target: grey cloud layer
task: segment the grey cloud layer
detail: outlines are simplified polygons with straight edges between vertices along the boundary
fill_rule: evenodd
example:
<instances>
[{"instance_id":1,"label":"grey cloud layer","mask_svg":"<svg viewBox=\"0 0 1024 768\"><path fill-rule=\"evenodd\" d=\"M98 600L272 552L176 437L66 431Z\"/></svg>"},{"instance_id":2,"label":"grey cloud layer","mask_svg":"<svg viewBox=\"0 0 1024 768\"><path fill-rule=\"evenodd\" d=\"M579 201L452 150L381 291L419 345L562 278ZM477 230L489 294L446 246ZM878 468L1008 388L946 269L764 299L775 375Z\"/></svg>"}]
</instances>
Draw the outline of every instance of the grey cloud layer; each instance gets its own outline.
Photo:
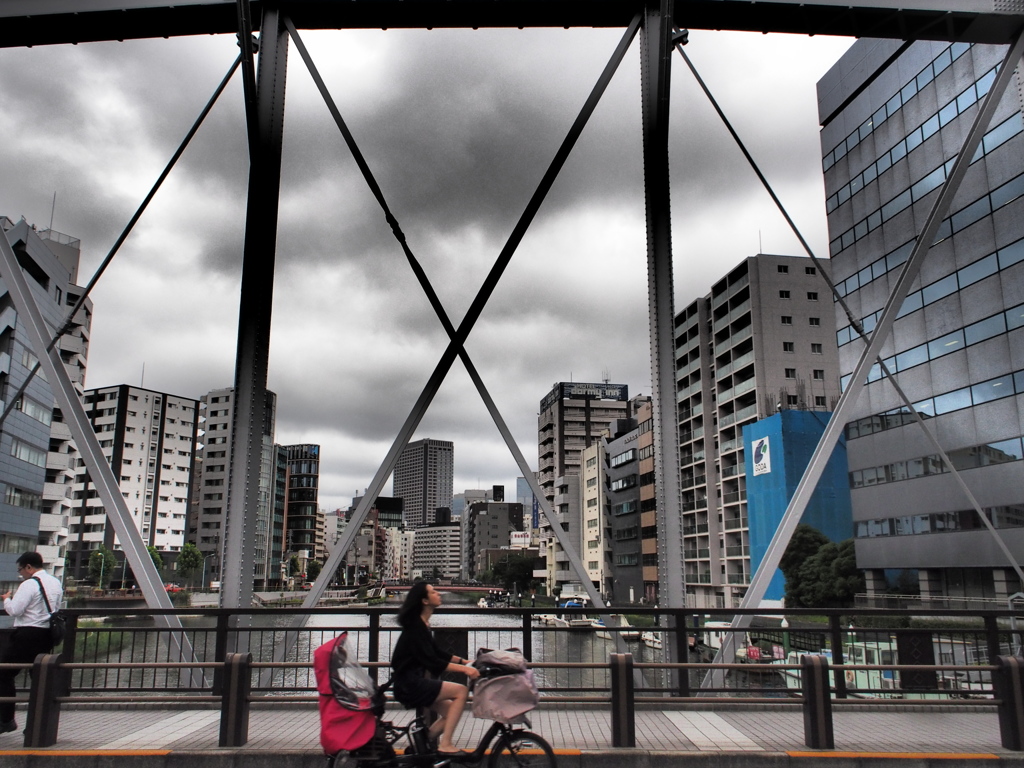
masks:
<instances>
[{"instance_id":1,"label":"grey cloud layer","mask_svg":"<svg viewBox=\"0 0 1024 768\"><path fill-rule=\"evenodd\" d=\"M396 216L454 323L459 323L620 37L615 30L302 33ZM279 394L277 440L322 443L322 505L340 507L369 482L448 342L297 54L291 50L269 385ZM469 339L470 354L528 460L535 462L536 404L557 380L600 380L604 371L635 393L650 391L638 51L634 44ZM58 191L54 228L83 239L82 283L101 260L237 54L232 37L0 51L3 148L0 155L0 213L48 225L53 191ZM147 387L195 397L232 381L247 167L240 84L237 75L97 289L88 386L138 382L145 363ZM843 42L694 32L688 51L815 246L823 249L825 236L813 84L845 47ZM796 245L680 60L674 64L671 147L677 307L687 303L764 241L765 251L796 253ZM517 471L458 360L416 435L456 441L456 488L512 484Z\"/></svg>"}]
</instances>

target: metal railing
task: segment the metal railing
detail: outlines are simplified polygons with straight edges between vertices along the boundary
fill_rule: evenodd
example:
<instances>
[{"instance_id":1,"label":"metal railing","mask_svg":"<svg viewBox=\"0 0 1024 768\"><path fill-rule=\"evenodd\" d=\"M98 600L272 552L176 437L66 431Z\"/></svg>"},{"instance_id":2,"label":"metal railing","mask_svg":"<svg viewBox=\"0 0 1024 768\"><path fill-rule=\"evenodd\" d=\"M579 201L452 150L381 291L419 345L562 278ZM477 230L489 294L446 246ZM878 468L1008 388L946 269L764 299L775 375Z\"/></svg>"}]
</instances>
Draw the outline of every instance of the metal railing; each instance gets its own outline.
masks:
<instances>
[{"instance_id":1,"label":"metal railing","mask_svg":"<svg viewBox=\"0 0 1024 768\"><path fill-rule=\"evenodd\" d=\"M1020 667L1020 633L1010 627L1010 610L930 612L917 617L917 626L908 626L906 612L793 610L773 614L762 610L670 610L619 606L602 610L541 608L441 609L433 622L438 640L456 654L468 656L477 648L520 647L536 672L542 704L607 703L615 717L633 717L616 704L616 690L631 701L668 707L685 702L736 703L814 707L818 723L824 710L864 702L887 706L902 703L997 707L1005 747L1018 750L1024 727L1024 681ZM23 679L21 701L30 704L26 746L49 746L56 742L60 704L149 702L222 708L222 746L245 744L249 705L255 702L297 703L317 701L312 666L312 650L346 630L351 649L377 679L382 677L399 631L391 608L343 609L185 610L71 610L62 654L37 657L33 679ZM153 615L179 613L196 655L192 661L172 657L167 629L153 626ZM737 658L713 663L715 649L732 636ZM755 614L753 627L734 630L727 621L737 613ZM293 630L285 624L304 612L315 625ZM293 648L284 662L273 661L273 650L285 642ZM629 724L620 722L613 730L628 742ZM624 612L636 626L616 624ZM820 734L808 740L823 745L828 739Z\"/></svg>"}]
</instances>

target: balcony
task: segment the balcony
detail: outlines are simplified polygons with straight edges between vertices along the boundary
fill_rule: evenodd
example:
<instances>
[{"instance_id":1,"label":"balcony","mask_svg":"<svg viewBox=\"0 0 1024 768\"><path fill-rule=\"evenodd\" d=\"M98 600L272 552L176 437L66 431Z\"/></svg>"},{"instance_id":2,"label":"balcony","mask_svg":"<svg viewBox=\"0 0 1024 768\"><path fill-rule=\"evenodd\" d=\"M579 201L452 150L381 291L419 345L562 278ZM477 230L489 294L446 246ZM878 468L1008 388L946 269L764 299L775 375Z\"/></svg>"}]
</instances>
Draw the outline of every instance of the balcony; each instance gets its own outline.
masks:
<instances>
[{"instance_id":1,"label":"balcony","mask_svg":"<svg viewBox=\"0 0 1024 768\"><path fill-rule=\"evenodd\" d=\"M725 553L727 557L749 557L750 553L749 545L740 545L738 546L729 546L725 547Z\"/></svg>"},{"instance_id":2,"label":"balcony","mask_svg":"<svg viewBox=\"0 0 1024 768\"><path fill-rule=\"evenodd\" d=\"M723 520L724 530L740 530L748 527L748 519L746 515L735 517L728 517Z\"/></svg>"},{"instance_id":3,"label":"balcony","mask_svg":"<svg viewBox=\"0 0 1024 768\"><path fill-rule=\"evenodd\" d=\"M743 585L747 585L749 582L749 577L744 574L727 574L727 584Z\"/></svg>"}]
</instances>

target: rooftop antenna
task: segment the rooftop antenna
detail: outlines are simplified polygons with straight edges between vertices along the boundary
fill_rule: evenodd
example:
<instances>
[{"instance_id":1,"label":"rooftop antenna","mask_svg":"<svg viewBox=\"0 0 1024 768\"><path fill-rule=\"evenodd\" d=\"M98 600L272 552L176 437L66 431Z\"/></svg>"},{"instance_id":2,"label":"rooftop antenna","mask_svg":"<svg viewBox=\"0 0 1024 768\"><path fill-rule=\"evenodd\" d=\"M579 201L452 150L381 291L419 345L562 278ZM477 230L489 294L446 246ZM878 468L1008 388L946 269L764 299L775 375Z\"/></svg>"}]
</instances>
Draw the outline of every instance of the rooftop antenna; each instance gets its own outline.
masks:
<instances>
[{"instance_id":1,"label":"rooftop antenna","mask_svg":"<svg viewBox=\"0 0 1024 768\"><path fill-rule=\"evenodd\" d=\"M50 221L49 228L52 232L55 208L56 196L56 190L53 196L53 199L51 209L51 216Z\"/></svg>"},{"instance_id":2,"label":"rooftop antenna","mask_svg":"<svg viewBox=\"0 0 1024 768\"><path fill-rule=\"evenodd\" d=\"M759 253L764 253L763 249L762 234L760 228L759 230Z\"/></svg>"},{"instance_id":3,"label":"rooftop antenna","mask_svg":"<svg viewBox=\"0 0 1024 768\"><path fill-rule=\"evenodd\" d=\"M606 384L610 384L610 370L606 368L602 371L603 383Z\"/></svg>"},{"instance_id":4,"label":"rooftop antenna","mask_svg":"<svg viewBox=\"0 0 1024 768\"><path fill-rule=\"evenodd\" d=\"M145 365L145 362L143 362L140 380L140 388L144 388Z\"/></svg>"}]
</instances>

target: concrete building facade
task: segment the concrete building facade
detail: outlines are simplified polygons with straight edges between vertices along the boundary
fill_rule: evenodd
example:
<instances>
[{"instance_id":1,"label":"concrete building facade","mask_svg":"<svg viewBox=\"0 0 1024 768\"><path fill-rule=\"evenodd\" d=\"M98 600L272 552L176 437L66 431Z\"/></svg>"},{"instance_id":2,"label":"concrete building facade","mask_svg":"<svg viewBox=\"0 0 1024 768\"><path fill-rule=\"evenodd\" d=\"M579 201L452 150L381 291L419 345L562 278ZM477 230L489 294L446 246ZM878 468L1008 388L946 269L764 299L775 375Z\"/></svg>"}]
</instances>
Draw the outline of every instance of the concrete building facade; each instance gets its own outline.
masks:
<instances>
[{"instance_id":1,"label":"concrete building facade","mask_svg":"<svg viewBox=\"0 0 1024 768\"><path fill-rule=\"evenodd\" d=\"M1019 65L903 305L881 356L958 470L982 509L1012 553L1024 553L1024 131ZM818 84L832 277L854 316L871 332L912 248L926 216L994 79L1006 49L996 46L916 42L895 58L899 41L858 40ZM875 367L846 430L858 567L866 569L870 595L893 587L892 578L902 573L900 590L918 593L932 605L1005 604L1006 596L1021 589L1020 579L902 400ZM836 319L840 369L845 383L864 346L837 304Z\"/></svg>"},{"instance_id":2,"label":"concrete building facade","mask_svg":"<svg viewBox=\"0 0 1024 768\"><path fill-rule=\"evenodd\" d=\"M451 441L427 439L410 442L401 452L393 474L393 496L403 499L405 526L414 529L433 523L439 508L452 509L454 481L454 446Z\"/></svg>"},{"instance_id":3,"label":"concrete building facade","mask_svg":"<svg viewBox=\"0 0 1024 768\"><path fill-rule=\"evenodd\" d=\"M574 548L581 545L582 516L580 479L583 451L608 433L609 426L614 420L629 417L628 387L622 384L558 382L540 402L538 421L538 481L556 520L539 520L538 547L545 560L545 571L548 591L570 582L578 583L586 574L576 574L571 570L569 557L551 532L552 523L560 525ZM576 551L582 561L583 552Z\"/></svg>"},{"instance_id":4,"label":"concrete building facade","mask_svg":"<svg viewBox=\"0 0 1024 768\"><path fill-rule=\"evenodd\" d=\"M77 453L60 409L55 407L50 386L41 375L35 377L0 429L0 587L4 590L17 587L15 561L22 551L37 550L43 557L48 571L63 579ZM0 217L0 230L17 253L38 308L51 328L59 328L81 295L77 282L80 241L52 230L38 231L24 220L16 223L7 217ZM0 279L0 407L6 408L14 394L21 388L38 359L2 279ZM79 394L83 393L92 315L92 300L87 300L58 344L64 367Z\"/></svg>"},{"instance_id":5,"label":"concrete building facade","mask_svg":"<svg viewBox=\"0 0 1024 768\"><path fill-rule=\"evenodd\" d=\"M676 317L676 351L685 577L691 607L736 607L750 582L749 529L745 484L743 426L781 410L792 409L831 412L839 395L838 359L834 339L835 317L826 286L809 258L762 254L746 259L715 284L710 294L689 304Z\"/></svg>"},{"instance_id":6,"label":"concrete building facade","mask_svg":"<svg viewBox=\"0 0 1024 768\"><path fill-rule=\"evenodd\" d=\"M223 535L228 501L227 488L232 438L233 388L222 388L210 392L199 399L199 419L202 436L198 439L196 468L188 522L188 538L206 557L206 574L209 581L221 581ZM267 422L264 431L261 461L259 504L252 529L252 541L255 548L254 585L267 588L280 582L283 556L282 545L287 456L273 442L276 411L276 394L267 392Z\"/></svg>"}]
</instances>

